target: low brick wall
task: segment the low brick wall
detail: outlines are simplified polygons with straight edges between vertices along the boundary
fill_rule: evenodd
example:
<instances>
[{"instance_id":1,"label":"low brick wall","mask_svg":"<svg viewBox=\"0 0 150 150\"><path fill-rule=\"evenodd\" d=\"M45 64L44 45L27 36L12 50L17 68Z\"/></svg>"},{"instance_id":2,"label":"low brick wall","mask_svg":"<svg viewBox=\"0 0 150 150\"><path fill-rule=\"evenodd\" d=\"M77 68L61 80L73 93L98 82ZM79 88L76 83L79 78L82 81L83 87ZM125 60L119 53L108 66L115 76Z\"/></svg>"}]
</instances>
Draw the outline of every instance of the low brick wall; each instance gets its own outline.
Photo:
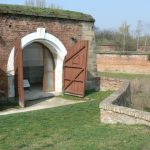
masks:
<instances>
[{"instance_id":1,"label":"low brick wall","mask_svg":"<svg viewBox=\"0 0 150 150\"><path fill-rule=\"evenodd\" d=\"M150 126L150 113L134 109L128 108L129 104L130 106L131 100L130 85L129 81L124 81L122 88L114 93L109 97L105 99L105 100L101 102L99 106L100 110L100 118L101 122L105 123L109 123L114 124L114 123L131 124L145 124Z\"/></svg>"},{"instance_id":2,"label":"low brick wall","mask_svg":"<svg viewBox=\"0 0 150 150\"><path fill-rule=\"evenodd\" d=\"M150 72L150 61L147 60L147 55L141 54L142 55L136 54L128 55L112 54L108 54L100 53L98 54L97 55L97 70L100 72L119 72L130 73L149 74Z\"/></svg>"}]
</instances>

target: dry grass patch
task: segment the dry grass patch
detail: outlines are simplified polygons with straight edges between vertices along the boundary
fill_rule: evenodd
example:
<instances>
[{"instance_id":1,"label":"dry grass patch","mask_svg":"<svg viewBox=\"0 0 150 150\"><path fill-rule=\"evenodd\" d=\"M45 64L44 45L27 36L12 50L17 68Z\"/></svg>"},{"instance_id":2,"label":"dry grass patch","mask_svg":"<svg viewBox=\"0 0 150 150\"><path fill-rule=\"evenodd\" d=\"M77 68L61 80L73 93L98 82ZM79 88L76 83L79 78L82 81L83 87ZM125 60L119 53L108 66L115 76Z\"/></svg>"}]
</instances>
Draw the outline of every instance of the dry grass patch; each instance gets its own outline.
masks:
<instances>
[{"instance_id":1,"label":"dry grass patch","mask_svg":"<svg viewBox=\"0 0 150 150\"><path fill-rule=\"evenodd\" d=\"M132 81L131 84L131 94L132 98L131 96L132 107L136 109L145 110L145 108L150 108L150 80L142 79L138 80L140 79L136 79Z\"/></svg>"}]
</instances>

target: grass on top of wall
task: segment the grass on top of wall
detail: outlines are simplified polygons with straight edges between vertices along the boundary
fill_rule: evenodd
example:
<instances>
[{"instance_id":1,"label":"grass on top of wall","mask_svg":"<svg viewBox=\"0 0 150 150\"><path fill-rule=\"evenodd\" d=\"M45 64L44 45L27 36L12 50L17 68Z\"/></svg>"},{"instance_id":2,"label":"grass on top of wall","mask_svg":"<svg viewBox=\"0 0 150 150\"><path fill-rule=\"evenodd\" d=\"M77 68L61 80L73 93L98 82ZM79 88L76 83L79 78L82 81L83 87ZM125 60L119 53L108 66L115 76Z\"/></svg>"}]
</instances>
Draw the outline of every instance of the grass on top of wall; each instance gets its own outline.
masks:
<instances>
[{"instance_id":1,"label":"grass on top of wall","mask_svg":"<svg viewBox=\"0 0 150 150\"><path fill-rule=\"evenodd\" d=\"M110 78L108 77L112 78L125 79L131 80L136 79L146 79L150 80L150 74L137 74L123 73L117 72L119 73L114 72L116 73L110 72L100 72L98 73L100 77L106 77Z\"/></svg>"},{"instance_id":2,"label":"grass on top of wall","mask_svg":"<svg viewBox=\"0 0 150 150\"><path fill-rule=\"evenodd\" d=\"M11 115L4 116L0 116L0 149L3 150L59 150L122 150L150 150L150 128L147 126L141 126L133 125L135 126L120 125L122 124L114 125L109 125L100 123L99 114L99 104L101 100L110 95L110 92L99 92L100 98L96 100L90 101L83 103L65 106L49 109L41 110L30 112Z\"/></svg>"},{"instance_id":3,"label":"grass on top of wall","mask_svg":"<svg viewBox=\"0 0 150 150\"><path fill-rule=\"evenodd\" d=\"M8 14L25 15L34 16L49 17L56 18L69 19L78 20L94 22L94 21L93 17L87 14L82 13L73 11L65 10L61 9L45 8L35 7L19 5L14 5L0 4L0 13L4 14Z\"/></svg>"}]
</instances>

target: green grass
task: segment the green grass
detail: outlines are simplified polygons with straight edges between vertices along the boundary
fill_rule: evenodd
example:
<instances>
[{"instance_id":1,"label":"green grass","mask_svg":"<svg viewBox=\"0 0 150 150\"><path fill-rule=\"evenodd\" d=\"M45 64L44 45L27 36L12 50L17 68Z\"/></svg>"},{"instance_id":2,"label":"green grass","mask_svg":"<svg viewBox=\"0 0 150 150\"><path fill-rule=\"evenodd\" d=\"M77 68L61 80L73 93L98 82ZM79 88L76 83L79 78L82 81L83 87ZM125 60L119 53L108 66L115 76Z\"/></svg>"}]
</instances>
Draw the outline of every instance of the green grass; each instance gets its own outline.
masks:
<instances>
[{"instance_id":1,"label":"green grass","mask_svg":"<svg viewBox=\"0 0 150 150\"><path fill-rule=\"evenodd\" d=\"M150 150L150 127L146 126L128 126L119 124L117 125L108 125L100 123L99 116L99 102L112 93L110 92L100 92L99 100L88 101L88 102L72 105L55 108L36 111L5 116L0 116L0 150L32 150L34 149L39 150Z\"/></svg>"},{"instance_id":2,"label":"green grass","mask_svg":"<svg viewBox=\"0 0 150 150\"><path fill-rule=\"evenodd\" d=\"M84 101L93 100L97 100L102 98L102 96L99 91L91 90L87 90L85 93L85 97L84 98L71 95L66 94L58 96L58 97L70 100L75 100ZM111 91L107 91L110 92L111 94Z\"/></svg>"},{"instance_id":3,"label":"green grass","mask_svg":"<svg viewBox=\"0 0 150 150\"><path fill-rule=\"evenodd\" d=\"M56 17L54 18L71 19L76 20L87 21L94 22L94 20L92 16L82 13L73 11L58 9L44 8L34 7L19 5L12 5L0 4L0 13L3 14L24 15L28 15L33 17L34 16L48 17L52 18Z\"/></svg>"},{"instance_id":4,"label":"green grass","mask_svg":"<svg viewBox=\"0 0 150 150\"><path fill-rule=\"evenodd\" d=\"M150 108L145 108L145 111L150 112Z\"/></svg>"},{"instance_id":5,"label":"green grass","mask_svg":"<svg viewBox=\"0 0 150 150\"><path fill-rule=\"evenodd\" d=\"M121 79L126 79L130 80L137 79L146 79L150 80L150 74L146 75L147 74L137 74L123 73L119 73L105 72L99 72L99 76L104 77L116 78Z\"/></svg>"}]
</instances>

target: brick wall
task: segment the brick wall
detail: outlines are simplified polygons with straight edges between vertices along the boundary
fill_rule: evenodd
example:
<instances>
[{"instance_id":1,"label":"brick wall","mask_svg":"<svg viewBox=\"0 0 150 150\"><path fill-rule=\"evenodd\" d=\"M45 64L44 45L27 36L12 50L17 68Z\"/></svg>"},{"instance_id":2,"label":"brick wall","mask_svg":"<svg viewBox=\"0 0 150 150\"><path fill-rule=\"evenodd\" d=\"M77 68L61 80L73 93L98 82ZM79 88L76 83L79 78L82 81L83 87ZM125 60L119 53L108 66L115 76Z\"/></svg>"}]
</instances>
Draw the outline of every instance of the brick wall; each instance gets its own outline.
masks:
<instances>
[{"instance_id":1,"label":"brick wall","mask_svg":"<svg viewBox=\"0 0 150 150\"><path fill-rule=\"evenodd\" d=\"M35 32L38 27L41 27L46 28L46 32L47 32L59 38L61 42L65 45L66 49L73 44L71 37L76 37L77 39L81 39L81 35L82 25L78 22L70 21L66 20L64 21L60 20L48 19L44 18L36 17L31 18L23 16L19 17L20 16L14 16L5 15L1 16L0 17L0 34L1 32L0 39L1 55L0 55L2 58L0 61L1 66L6 65L9 54L11 50L14 46L14 44L18 37L23 37L30 33ZM4 67L5 69L7 68L5 67Z\"/></svg>"},{"instance_id":2,"label":"brick wall","mask_svg":"<svg viewBox=\"0 0 150 150\"><path fill-rule=\"evenodd\" d=\"M117 72L134 73L138 73L149 74L150 72L150 61L147 60L147 55L127 55L111 54L97 54L97 69L98 71L107 72Z\"/></svg>"},{"instance_id":3,"label":"brick wall","mask_svg":"<svg viewBox=\"0 0 150 150\"><path fill-rule=\"evenodd\" d=\"M21 38L31 33L35 32L38 27L46 28L46 32L47 32L55 36L63 43L66 48L67 49L72 46L74 45L74 40L73 42L72 37L74 37L78 40L89 40L88 63L88 67L87 65L88 71L88 81L92 81L89 83L93 83L93 85L95 85L95 81L94 79L96 75L97 71L96 64L95 43L95 37L93 28L94 22L69 19L53 18L48 18L36 16L32 17L32 16L21 15L9 14L0 14L0 65L0 69L5 72L6 72L7 68L7 63L9 55L17 39L17 38ZM92 57L90 56L93 55Z\"/></svg>"}]
</instances>

